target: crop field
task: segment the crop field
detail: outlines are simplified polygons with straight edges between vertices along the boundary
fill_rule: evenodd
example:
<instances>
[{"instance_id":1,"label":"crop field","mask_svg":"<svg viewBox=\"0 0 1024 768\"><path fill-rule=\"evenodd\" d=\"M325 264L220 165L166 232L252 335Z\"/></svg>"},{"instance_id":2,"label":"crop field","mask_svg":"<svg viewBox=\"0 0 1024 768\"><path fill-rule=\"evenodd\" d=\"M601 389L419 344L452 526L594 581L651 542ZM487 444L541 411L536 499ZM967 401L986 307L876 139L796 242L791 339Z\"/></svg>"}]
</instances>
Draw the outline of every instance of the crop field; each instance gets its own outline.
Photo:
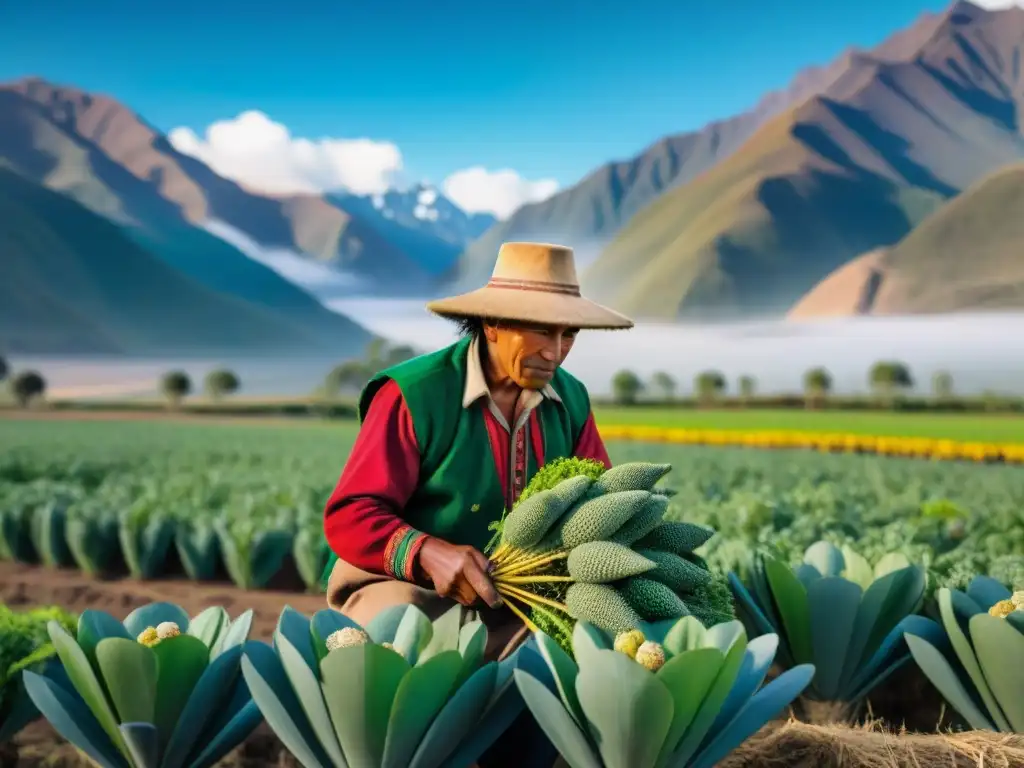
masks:
<instances>
[{"instance_id":1,"label":"crop field","mask_svg":"<svg viewBox=\"0 0 1024 768\"><path fill-rule=\"evenodd\" d=\"M236 425L159 422L0 421L0 554L15 561L74 567L91 574L128 573L138 578L181 576L196 581L228 581L247 589L277 585L284 574L315 591L326 555L321 546L322 507L337 478L356 434L353 424ZM611 441L608 445L613 462L641 459L672 464L665 483L674 490L669 516L709 525L719 533L704 547L704 557L718 569L743 571L753 546L771 546L796 563L806 547L819 539L853 544L870 560L896 550L929 567L934 586L961 585L973 574L984 573L1024 586L1024 472L1018 467L848 455Z\"/></svg>"},{"instance_id":2,"label":"crop field","mask_svg":"<svg viewBox=\"0 0 1024 768\"><path fill-rule=\"evenodd\" d=\"M27 665L6 683L10 714L0 720L0 744L17 732L15 748L27 764L83 764L72 751L91 745L101 727L68 729L66 712L41 688L82 699L72 719L85 723L109 710L83 686L98 679L151 714L166 697L189 698L174 732L188 733L184 713L226 711L193 728L205 734L190 746L189 765L208 768L235 746L276 764L296 764L285 754L330 749L336 735L343 749L400 741L394 717L350 730L368 704L353 676L370 674L368 659L390 660L366 691L394 688L456 661L452 674L474 661L465 630L444 620L367 624L367 648L346 646L362 636L316 594L326 557L321 535L322 509L357 434L353 422L0 420L0 562L5 599L14 606L49 603L42 611L0 614L9 662ZM715 713L677 749L702 749L692 766L792 766L1024 765L1024 750L1004 732L1021 729L1018 674L1024 611L1006 587L1024 589L1024 469L1015 464L932 460L817 450L787 450L611 440L612 463L665 462L673 471L656 482L665 519L705 524L718 532L687 561L739 577L730 581L738 620L702 628L698 604L663 636L647 623L640 638L631 662L587 651L591 629L547 641L547 654L563 646L554 674L570 665L601 700L611 685L646 685L635 706L649 708L655 694ZM309 680L324 697L308 716L330 731L303 722L303 744L280 703L297 695L292 680ZM168 681L189 677L161 661L190 648L204 669L232 669L234 687L212 692L217 676L202 674L177 691ZM947 631L976 661L965 688L950 687L948 667L935 656ZM539 600L559 577L499 564L494 583L513 596L533 577ZM464 704L464 683L444 706L459 714L467 750L493 710ZM144 700L121 694L120 663L155 675ZM647 739L647 729L626 728L637 716L628 710L622 718L600 722L602 737ZM117 710L122 729L160 729L159 716ZM43 621L52 614L65 624L46 630L57 649L20 658L43 639ZM563 704L529 698L526 708L539 723ZM692 683L692 674L711 662L717 694ZM1016 718L1009 723L994 704L982 714L972 703L980 690ZM409 661L434 639L449 645L433 659ZM735 697L745 697L742 718L724 714ZM560 752L573 754L561 734L544 730ZM752 696L774 659L776 677ZM366 765L403 765L409 761L368 759ZM517 673L513 684L528 693L530 683ZM973 731L938 735L949 724ZM757 614L781 616L758 628ZM865 710L877 719L869 728L859 719ZM560 708L561 728L576 728ZM211 740L218 749L192 757ZM635 556L658 556L639 544ZM971 619L961 626L952 606ZM216 693L214 708L197 704ZM95 665L79 647L96 650ZM729 731L740 720L753 730ZM623 761L574 763L622 766ZM246 636L276 642L252 645Z\"/></svg>"},{"instance_id":3,"label":"crop field","mask_svg":"<svg viewBox=\"0 0 1024 768\"><path fill-rule=\"evenodd\" d=\"M776 430L892 437L913 437L967 441L1024 443L1024 417L1007 414L962 414L840 410L826 411L787 409L724 409L702 410L690 408L638 407L606 407L594 408L599 424L611 426L654 426L671 429L764 431Z\"/></svg>"}]
</instances>

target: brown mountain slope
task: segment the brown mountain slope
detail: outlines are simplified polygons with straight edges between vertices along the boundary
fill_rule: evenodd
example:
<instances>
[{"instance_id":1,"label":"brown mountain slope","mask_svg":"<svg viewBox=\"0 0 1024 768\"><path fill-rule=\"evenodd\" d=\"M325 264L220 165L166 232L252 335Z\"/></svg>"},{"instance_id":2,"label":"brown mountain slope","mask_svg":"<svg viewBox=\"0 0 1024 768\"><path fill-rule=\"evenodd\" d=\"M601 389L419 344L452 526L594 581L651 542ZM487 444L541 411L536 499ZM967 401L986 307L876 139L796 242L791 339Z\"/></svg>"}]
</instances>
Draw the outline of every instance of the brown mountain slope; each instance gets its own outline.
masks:
<instances>
[{"instance_id":1,"label":"brown mountain slope","mask_svg":"<svg viewBox=\"0 0 1024 768\"><path fill-rule=\"evenodd\" d=\"M0 163L0 349L12 353L73 355L94 354L236 356L287 356L315 352L342 357L360 355L370 335L341 317L338 328L347 331L329 340L318 329L234 297L215 292L178 272L125 235L123 229L69 198L33 182Z\"/></svg>"},{"instance_id":2,"label":"brown mountain slope","mask_svg":"<svg viewBox=\"0 0 1024 768\"><path fill-rule=\"evenodd\" d=\"M658 141L633 158L604 165L574 185L544 201L519 208L508 220L499 223L467 248L448 277L456 288L473 286L488 278L501 243L510 240L531 239L570 243L582 251L605 245L628 220L665 191L690 181L736 151L763 123L810 97L824 92L855 65L862 53L851 49L826 66L809 68L799 73L787 88L767 94L748 112L709 124L700 130L671 136ZM891 36L869 52L874 59L885 61L910 60L944 20L945 14L926 13L913 25Z\"/></svg>"},{"instance_id":3,"label":"brown mountain slope","mask_svg":"<svg viewBox=\"0 0 1024 768\"><path fill-rule=\"evenodd\" d=\"M274 197L245 190L236 183L219 176L198 160L177 152L164 137L127 108L112 98L31 78L0 86L5 116L17 112L17 137L0 131L0 155L23 169L40 169L50 164L66 169L61 177L44 179L51 188L70 191L83 203L104 215L119 206L129 210L137 196L158 207L155 197L179 210L184 219L195 225L214 218L243 231L264 246L301 250L324 263L386 285L394 282L387 277L402 273L409 285L422 289L428 277L418 263L354 215L320 197L299 195ZM77 194L77 187L89 186L91 173L99 174L107 195L85 198ZM104 162L118 166L142 185L100 170ZM94 159L82 168L81 154L90 152L104 161ZM76 183L71 187L61 181L70 179ZM58 141L59 133L72 141Z\"/></svg>"},{"instance_id":4,"label":"brown mountain slope","mask_svg":"<svg viewBox=\"0 0 1024 768\"><path fill-rule=\"evenodd\" d=\"M856 273L844 268L827 278L799 302L788 315L794 320L831 314L919 314L976 310L1021 310L1024 306L1024 165L1018 164L992 173L935 212L895 246L876 257L873 269ZM863 296L861 304L851 306L850 296Z\"/></svg>"},{"instance_id":5,"label":"brown mountain slope","mask_svg":"<svg viewBox=\"0 0 1024 768\"><path fill-rule=\"evenodd\" d=\"M829 95L812 99L761 128L735 155L688 184L670 191L632 219L583 278L596 297L639 318L698 318L782 314L831 271L863 252L898 241L929 212L980 177L1024 155L1017 117L1024 102L1024 83L1018 66L1024 39L1024 8L991 14L963 4L947 16L913 61L892 63L861 56L829 89Z\"/></svg>"}]
</instances>

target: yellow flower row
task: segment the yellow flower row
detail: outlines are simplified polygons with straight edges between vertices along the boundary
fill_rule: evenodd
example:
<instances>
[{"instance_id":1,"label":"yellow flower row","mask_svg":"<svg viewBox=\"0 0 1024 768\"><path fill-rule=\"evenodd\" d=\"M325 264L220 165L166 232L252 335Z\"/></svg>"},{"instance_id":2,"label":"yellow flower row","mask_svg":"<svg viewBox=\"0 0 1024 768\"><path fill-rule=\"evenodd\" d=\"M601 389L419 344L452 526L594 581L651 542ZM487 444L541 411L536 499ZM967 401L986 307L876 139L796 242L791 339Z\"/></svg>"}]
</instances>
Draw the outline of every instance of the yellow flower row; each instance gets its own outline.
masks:
<instances>
[{"instance_id":1,"label":"yellow flower row","mask_svg":"<svg viewBox=\"0 0 1024 768\"><path fill-rule=\"evenodd\" d=\"M891 456L926 458L941 460L966 460L980 462L1003 462L1024 464L1024 444L957 441L937 438L884 436L780 430L747 431L668 428L615 425L611 426L599 426L599 432L605 440L629 440L697 445L738 446L765 448L801 448L829 452L870 453Z\"/></svg>"}]
</instances>

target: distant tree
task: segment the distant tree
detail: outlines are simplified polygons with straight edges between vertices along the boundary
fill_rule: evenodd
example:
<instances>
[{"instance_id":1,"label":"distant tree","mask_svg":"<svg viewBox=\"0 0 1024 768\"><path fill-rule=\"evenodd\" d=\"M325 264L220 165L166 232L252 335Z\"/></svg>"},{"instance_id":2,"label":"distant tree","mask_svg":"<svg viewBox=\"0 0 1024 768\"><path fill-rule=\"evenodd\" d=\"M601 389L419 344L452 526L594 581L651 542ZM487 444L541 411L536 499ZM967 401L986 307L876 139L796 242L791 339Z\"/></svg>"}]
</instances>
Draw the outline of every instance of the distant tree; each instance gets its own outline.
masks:
<instances>
[{"instance_id":1,"label":"distant tree","mask_svg":"<svg viewBox=\"0 0 1024 768\"><path fill-rule=\"evenodd\" d=\"M933 393L936 399L943 400L947 400L953 397L953 392L954 388L952 375L946 371L939 371L934 374L932 381Z\"/></svg>"},{"instance_id":2,"label":"distant tree","mask_svg":"<svg viewBox=\"0 0 1024 768\"><path fill-rule=\"evenodd\" d=\"M740 397L744 405L748 405L750 401L754 396L756 391L756 382L755 378L749 375L744 375L738 378L738 385Z\"/></svg>"},{"instance_id":3,"label":"distant tree","mask_svg":"<svg viewBox=\"0 0 1024 768\"><path fill-rule=\"evenodd\" d=\"M674 378L666 372L660 371L653 374L651 381L651 385L662 393L666 401L673 401L676 388L676 382Z\"/></svg>"},{"instance_id":4,"label":"distant tree","mask_svg":"<svg viewBox=\"0 0 1024 768\"><path fill-rule=\"evenodd\" d=\"M28 407L32 401L45 393L46 385L44 378L38 372L30 370L17 373L10 382L10 390L17 403L23 408Z\"/></svg>"},{"instance_id":5,"label":"distant tree","mask_svg":"<svg viewBox=\"0 0 1024 768\"><path fill-rule=\"evenodd\" d=\"M406 345L396 345L388 349L385 356L386 360L386 367L393 366L411 359L417 355L416 351L412 346Z\"/></svg>"},{"instance_id":6,"label":"distant tree","mask_svg":"<svg viewBox=\"0 0 1024 768\"><path fill-rule=\"evenodd\" d=\"M833 384L831 375L825 368L817 367L807 371L804 376L804 387L805 399L808 407L816 407L820 405L830 392Z\"/></svg>"},{"instance_id":7,"label":"distant tree","mask_svg":"<svg viewBox=\"0 0 1024 768\"><path fill-rule=\"evenodd\" d=\"M913 386L913 380L909 369L904 363L897 361L879 361L874 364L869 371L868 379L872 391L881 404L892 407L897 397L905 390Z\"/></svg>"},{"instance_id":8,"label":"distant tree","mask_svg":"<svg viewBox=\"0 0 1024 768\"><path fill-rule=\"evenodd\" d=\"M724 375L717 371L711 370L699 373L695 378L694 387L700 401L704 403L710 402L723 393L726 387L726 381Z\"/></svg>"},{"instance_id":9,"label":"distant tree","mask_svg":"<svg viewBox=\"0 0 1024 768\"><path fill-rule=\"evenodd\" d=\"M324 387L326 394L332 397L346 391L358 391L362 389L376 370L371 368L364 360L349 360L338 365L329 372L325 378Z\"/></svg>"},{"instance_id":10,"label":"distant tree","mask_svg":"<svg viewBox=\"0 0 1024 768\"><path fill-rule=\"evenodd\" d=\"M191 378L183 371L172 371L165 374L161 381L161 391L168 400L170 405L174 407L179 407L182 399L188 395L192 389Z\"/></svg>"},{"instance_id":11,"label":"distant tree","mask_svg":"<svg viewBox=\"0 0 1024 768\"><path fill-rule=\"evenodd\" d=\"M10 370L7 361L0 355L0 381L4 380L9 376Z\"/></svg>"},{"instance_id":12,"label":"distant tree","mask_svg":"<svg viewBox=\"0 0 1024 768\"><path fill-rule=\"evenodd\" d=\"M631 370L620 370L613 377L611 381L614 400L618 403L623 404L630 404L635 403L639 395L644 389L643 383L639 377Z\"/></svg>"},{"instance_id":13,"label":"distant tree","mask_svg":"<svg viewBox=\"0 0 1024 768\"><path fill-rule=\"evenodd\" d=\"M384 339L379 337L375 337L368 343L364 353L364 361L371 369L373 373L387 367L388 359L388 342Z\"/></svg>"},{"instance_id":14,"label":"distant tree","mask_svg":"<svg viewBox=\"0 0 1024 768\"><path fill-rule=\"evenodd\" d=\"M900 392L913 386L913 380L909 369L904 363L897 361L879 361L872 366L869 372L869 383L874 393L879 397L891 403L894 397Z\"/></svg>"},{"instance_id":15,"label":"distant tree","mask_svg":"<svg viewBox=\"0 0 1024 768\"><path fill-rule=\"evenodd\" d=\"M204 388L208 395L213 399L219 399L225 395L231 394L237 391L240 387L240 382L236 374L232 371L225 369L219 369L210 372L205 378L204 383Z\"/></svg>"}]
</instances>

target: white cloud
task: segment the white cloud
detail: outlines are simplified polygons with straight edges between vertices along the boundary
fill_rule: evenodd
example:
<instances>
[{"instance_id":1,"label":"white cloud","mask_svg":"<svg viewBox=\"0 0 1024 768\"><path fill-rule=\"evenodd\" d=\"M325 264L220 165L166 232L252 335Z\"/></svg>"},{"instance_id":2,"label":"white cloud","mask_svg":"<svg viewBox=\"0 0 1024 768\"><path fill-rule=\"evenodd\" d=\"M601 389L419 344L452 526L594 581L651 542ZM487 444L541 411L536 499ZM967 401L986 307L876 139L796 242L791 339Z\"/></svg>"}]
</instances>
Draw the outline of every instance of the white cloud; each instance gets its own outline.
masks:
<instances>
[{"instance_id":1,"label":"white cloud","mask_svg":"<svg viewBox=\"0 0 1024 768\"><path fill-rule=\"evenodd\" d=\"M201 137L188 127L175 128L168 133L169 142L180 152L199 159L219 174L253 190L273 194L320 193L344 190L359 195L375 195L373 202L378 209L383 209L382 193L405 182L404 163L401 151L394 143L366 138L350 139L329 137L314 139L293 136L287 127L257 110L249 110L232 119L221 120L208 126ZM524 204L547 199L559 189L558 183L553 179L527 180L511 169L489 171L480 165L453 172L442 184L443 194L468 213L487 212L504 219ZM429 207L436 201L437 191L430 188L420 192L419 204Z\"/></svg>"},{"instance_id":2,"label":"white cloud","mask_svg":"<svg viewBox=\"0 0 1024 768\"><path fill-rule=\"evenodd\" d=\"M1024 7L1024 0L971 0L972 4L985 9L992 10L1001 10L1014 7Z\"/></svg>"},{"instance_id":3,"label":"white cloud","mask_svg":"<svg viewBox=\"0 0 1024 768\"><path fill-rule=\"evenodd\" d=\"M524 204L545 200L559 190L559 183L551 178L534 181L525 179L511 169L489 171L479 165L452 173L443 183L442 190L447 197L468 213L490 212L500 219L505 219Z\"/></svg>"},{"instance_id":4,"label":"white cloud","mask_svg":"<svg viewBox=\"0 0 1024 768\"><path fill-rule=\"evenodd\" d=\"M366 288L365 282L355 275L339 271L317 262L298 252L283 248L265 248L244 232L222 221L208 220L201 225L205 230L232 245L248 257L268 267L289 281L304 288L322 300L357 292Z\"/></svg>"},{"instance_id":5,"label":"white cloud","mask_svg":"<svg viewBox=\"0 0 1024 768\"><path fill-rule=\"evenodd\" d=\"M250 110L232 119L219 121L209 126L202 138L189 128L176 128L168 134L169 141L178 151L201 160L219 174L252 189L274 194L315 193L338 190L347 190L356 194L382 193L395 184L403 169L403 160L400 150L392 143L367 139L322 138L314 140L292 136L287 127L270 119L262 112Z\"/></svg>"}]
</instances>

